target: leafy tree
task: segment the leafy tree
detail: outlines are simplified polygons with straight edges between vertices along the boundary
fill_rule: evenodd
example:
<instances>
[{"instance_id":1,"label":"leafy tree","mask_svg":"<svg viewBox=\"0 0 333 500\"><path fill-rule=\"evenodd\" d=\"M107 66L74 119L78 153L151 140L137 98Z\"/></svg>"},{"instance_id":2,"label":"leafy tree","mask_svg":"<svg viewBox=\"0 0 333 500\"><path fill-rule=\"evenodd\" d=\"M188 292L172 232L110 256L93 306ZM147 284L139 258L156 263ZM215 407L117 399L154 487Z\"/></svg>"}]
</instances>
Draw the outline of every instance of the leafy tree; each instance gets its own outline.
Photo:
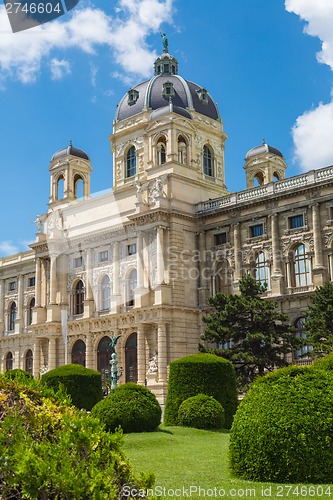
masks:
<instances>
[{"instance_id":1,"label":"leafy tree","mask_svg":"<svg viewBox=\"0 0 333 500\"><path fill-rule=\"evenodd\" d=\"M207 348L201 345L200 349L207 352L212 352L228 359L235 365L239 383L243 386L252 381L258 375L262 376L267 371L287 365L285 355L299 348L306 342L302 339L296 338L292 333L296 330L288 324L286 315L279 312L275 301L261 298L261 295L268 287L257 282L249 275L244 275L239 282L240 294L232 295L218 293L209 299L209 304L215 309L204 318L206 329L201 339L206 343L215 344L216 348Z\"/></svg>"},{"instance_id":2,"label":"leafy tree","mask_svg":"<svg viewBox=\"0 0 333 500\"><path fill-rule=\"evenodd\" d=\"M312 354L315 357L322 356L329 353L333 350L333 284L327 281L324 285L317 288L311 298L311 303L307 315L306 329L307 343L313 347Z\"/></svg>"}]
</instances>

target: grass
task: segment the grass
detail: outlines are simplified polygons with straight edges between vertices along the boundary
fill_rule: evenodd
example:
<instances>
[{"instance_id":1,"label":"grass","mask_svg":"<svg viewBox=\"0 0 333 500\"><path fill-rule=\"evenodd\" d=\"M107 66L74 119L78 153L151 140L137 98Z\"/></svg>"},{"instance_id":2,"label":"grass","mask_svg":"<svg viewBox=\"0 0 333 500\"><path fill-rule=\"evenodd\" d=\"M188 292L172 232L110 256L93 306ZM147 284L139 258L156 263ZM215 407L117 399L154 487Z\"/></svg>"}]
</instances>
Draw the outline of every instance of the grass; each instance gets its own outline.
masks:
<instances>
[{"instance_id":1,"label":"grass","mask_svg":"<svg viewBox=\"0 0 333 500\"><path fill-rule=\"evenodd\" d=\"M161 426L158 431L150 433L125 434L125 451L137 473L152 471L156 477L154 494L159 498L169 499L176 498L258 498L323 499L329 499L333 494L333 486L325 485L280 485L269 483L258 483L239 479L233 476L228 468L227 458L229 439L228 431L221 431L217 432L200 430L190 428ZM153 497L153 492L149 492L149 496Z\"/></svg>"}]
</instances>

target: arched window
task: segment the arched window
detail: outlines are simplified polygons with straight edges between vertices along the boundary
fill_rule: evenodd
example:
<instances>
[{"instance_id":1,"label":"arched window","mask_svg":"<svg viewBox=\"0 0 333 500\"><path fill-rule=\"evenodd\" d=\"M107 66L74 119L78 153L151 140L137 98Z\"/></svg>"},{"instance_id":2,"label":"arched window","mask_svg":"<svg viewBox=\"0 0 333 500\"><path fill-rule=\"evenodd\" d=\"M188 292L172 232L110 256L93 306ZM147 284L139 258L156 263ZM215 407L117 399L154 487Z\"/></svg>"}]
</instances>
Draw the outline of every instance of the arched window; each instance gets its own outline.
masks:
<instances>
[{"instance_id":1,"label":"arched window","mask_svg":"<svg viewBox=\"0 0 333 500\"><path fill-rule=\"evenodd\" d=\"M83 340L77 340L74 344L72 348L71 355L71 362L74 364L78 364L84 366L85 366L86 362L86 345Z\"/></svg>"},{"instance_id":2,"label":"arched window","mask_svg":"<svg viewBox=\"0 0 333 500\"><path fill-rule=\"evenodd\" d=\"M157 144L157 161L158 165L161 165L165 163L166 161L166 141L164 137L160 138Z\"/></svg>"},{"instance_id":3,"label":"arched window","mask_svg":"<svg viewBox=\"0 0 333 500\"><path fill-rule=\"evenodd\" d=\"M25 371L32 374L33 372L33 354L31 349L28 349L28 350L25 355L24 367Z\"/></svg>"},{"instance_id":4,"label":"arched window","mask_svg":"<svg viewBox=\"0 0 333 500\"><path fill-rule=\"evenodd\" d=\"M137 372L137 333L132 333L127 340L125 348L125 382L137 382L138 375Z\"/></svg>"},{"instance_id":5,"label":"arched window","mask_svg":"<svg viewBox=\"0 0 333 500\"><path fill-rule=\"evenodd\" d=\"M179 163L183 164L187 164L187 144L185 139L183 136L179 136L178 139L178 159Z\"/></svg>"},{"instance_id":6,"label":"arched window","mask_svg":"<svg viewBox=\"0 0 333 500\"><path fill-rule=\"evenodd\" d=\"M33 309L35 306L35 298L33 297L30 301L28 306L27 315L27 324L30 325L32 324L33 316Z\"/></svg>"},{"instance_id":7,"label":"arched window","mask_svg":"<svg viewBox=\"0 0 333 500\"><path fill-rule=\"evenodd\" d=\"M76 199L83 198L84 196L84 181L81 176L77 174L74 178L74 196Z\"/></svg>"},{"instance_id":8,"label":"arched window","mask_svg":"<svg viewBox=\"0 0 333 500\"><path fill-rule=\"evenodd\" d=\"M257 256L255 260L255 270L254 268L256 282L260 283L260 284L264 285L266 282L269 288L270 277L270 273L269 266L267 262L266 257L264 252L260 252Z\"/></svg>"},{"instance_id":9,"label":"arched window","mask_svg":"<svg viewBox=\"0 0 333 500\"><path fill-rule=\"evenodd\" d=\"M133 177L136 173L136 151L134 146L133 146L128 150L126 158L126 178Z\"/></svg>"},{"instance_id":10,"label":"arched window","mask_svg":"<svg viewBox=\"0 0 333 500\"><path fill-rule=\"evenodd\" d=\"M274 172L273 176L273 180L275 181L279 181L280 179L280 175L276 172Z\"/></svg>"},{"instance_id":11,"label":"arched window","mask_svg":"<svg viewBox=\"0 0 333 500\"><path fill-rule=\"evenodd\" d=\"M213 295L217 293L230 294L230 286L232 282L233 278L232 269L229 265L227 260L225 259L217 263L213 278Z\"/></svg>"},{"instance_id":12,"label":"arched window","mask_svg":"<svg viewBox=\"0 0 333 500\"><path fill-rule=\"evenodd\" d=\"M213 162L213 155L212 151L209 146L205 145L203 149L203 170L204 174L208 176L212 176L214 175Z\"/></svg>"},{"instance_id":13,"label":"arched window","mask_svg":"<svg viewBox=\"0 0 333 500\"><path fill-rule=\"evenodd\" d=\"M100 283L100 309L101 311L110 309L110 300L111 292L110 279L108 275L104 275Z\"/></svg>"},{"instance_id":14,"label":"arched window","mask_svg":"<svg viewBox=\"0 0 333 500\"><path fill-rule=\"evenodd\" d=\"M263 172L260 171L256 173L253 179L253 183L254 187L260 186L264 184L264 176Z\"/></svg>"},{"instance_id":15,"label":"arched window","mask_svg":"<svg viewBox=\"0 0 333 500\"><path fill-rule=\"evenodd\" d=\"M128 295L127 306L134 306L134 297L135 299L134 291L137 286L137 273L136 269L133 269L130 273L128 279Z\"/></svg>"},{"instance_id":16,"label":"arched window","mask_svg":"<svg viewBox=\"0 0 333 500\"><path fill-rule=\"evenodd\" d=\"M64 177L62 174L58 177L57 182L57 186L56 199L59 200L63 199L64 197Z\"/></svg>"},{"instance_id":17,"label":"arched window","mask_svg":"<svg viewBox=\"0 0 333 500\"><path fill-rule=\"evenodd\" d=\"M306 339L306 318L302 317L300 317L295 321L294 325L297 331L296 330L295 336L299 338ZM309 354L312 350L312 346L308 345L304 345L299 349L294 352L294 359L296 360L309 359Z\"/></svg>"},{"instance_id":18,"label":"arched window","mask_svg":"<svg viewBox=\"0 0 333 500\"><path fill-rule=\"evenodd\" d=\"M17 310L16 303L14 302L12 302L10 306L9 313L9 322L8 326L9 331L14 331L15 329L15 323L17 314Z\"/></svg>"},{"instance_id":19,"label":"arched window","mask_svg":"<svg viewBox=\"0 0 333 500\"><path fill-rule=\"evenodd\" d=\"M13 356L12 352L8 352L6 356L5 365L6 363L6 371L9 371L13 369Z\"/></svg>"},{"instance_id":20,"label":"arched window","mask_svg":"<svg viewBox=\"0 0 333 500\"><path fill-rule=\"evenodd\" d=\"M304 244L300 244L294 249L293 256L293 267L292 286L297 287L302 287L310 285L311 283L310 260L308 255Z\"/></svg>"},{"instance_id":21,"label":"arched window","mask_svg":"<svg viewBox=\"0 0 333 500\"><path fill-rule=\"evenodd\" d=\"M76 285L75 287L74 294L74 315L76 315L83 314L84 310L84 286L82 280L79 280Z\"/></svg>"}]
</instances>

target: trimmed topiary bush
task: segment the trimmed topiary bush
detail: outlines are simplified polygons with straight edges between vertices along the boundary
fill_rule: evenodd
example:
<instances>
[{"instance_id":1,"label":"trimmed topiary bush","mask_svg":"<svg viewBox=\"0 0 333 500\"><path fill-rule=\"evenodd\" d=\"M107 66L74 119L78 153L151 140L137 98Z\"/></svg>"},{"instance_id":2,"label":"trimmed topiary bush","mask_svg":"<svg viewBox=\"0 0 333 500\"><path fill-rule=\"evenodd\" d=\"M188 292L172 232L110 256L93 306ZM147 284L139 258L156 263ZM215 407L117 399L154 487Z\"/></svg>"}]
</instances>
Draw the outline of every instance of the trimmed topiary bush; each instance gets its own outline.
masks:
<instances>
[{"instance_id":1,"label":"trimmed topiary bush","mask_svg":"<svg viewBox=\"0 0 333 500\"><path fill-rule=\"evenodd\" d=\"M328 370L333 370L333 352L332 352L327 355L316 359L315 359L312 365L314 368Z\"/></svg>"},{"instance_id":2,"label":"trimmed topiary bush","mask_svg":"<svg viewBox=\"0 0 333 500\"><path fill-rule=\"evenodd\" d=\"M80 411L71 405L66 395L62 396L37 380L26 379L26 384L17 379L11 380L0 377L0 499L68 499L83 500L92 499L109 500L123 498L123 487L130 484L132 489L151 488L154 477L150 474L137 478L123 452L121 433L111 434L104 431L98 419L94 419L84 411Z\"/></svg>"},{"instance_id":3,"label":"trimmed topiary bush","mask_svg":"<svg viewBox=\"0 0 333 500\"><path fill-rule=\"evenodd\" d=\"M161 408L155 396L150 390L143 386L130 382L121 385L112 390L110 394L104 399L95 405L91 412L93 416L98 417L108 431L113 432L120 426L125 433L138 432L148 432L156 430L161 421Z\"/></svg>"},{"instance_id":4,"label":"trimmed topiary bush","mask_svg":"<svg viewBox=\"0 0 333 500\"><path fill-rule=\"evenodd\" d=\"M201 353L184 357L172 362L170 368L168 391L165 408L164 421L165 425L179 425L178 412L180 406L187 398L201 394L205 394L211 396L221 404L225 413L225 427L230 429L237 404L236 374L233 366L231 362L223 358L212 354L205 353Z\"/></svg>"},{"instance_id":5,"label":"trimmed topiary bush","mask_svg":"<svg viewBox=\"0 0 333 500\"><path fill-rule=\"evenodd\" d=\"M95 404L103 398L101 376L99 372L88 369L78 364L69 364L57 368L42 375L41 381L56 390L63 386L70 397L73 405L80 409L84 409L90 411Z\"/></svg>"},{"instance_id":6,"label":"trimmed topiary bush","mask_svg":"<svg viewBox=\"0 0 333 500\"><path fill-rule=\"evenodd\" d=\"M199 429L219 429L223 427L225 419L224 418L224 410L221 404L212 397L202 394L197 395L189 398L180 405L178 412L178 420L180 425L187 427L193 427Z\"/></svg>"},{"instance_id":7,"label":"trimmed topiary bush","mask_svg":"<svg viewBox=\"0 0 333 500\"><path fill-rule=\"evenodd\" d=\"M310 367L291 366L276 371L256 381L241 403L236 413L230 435L230 446L229 453L231 469L236 475L249 480L289 483L333 483L333 374Z\"/></svg>"}]
</instances>

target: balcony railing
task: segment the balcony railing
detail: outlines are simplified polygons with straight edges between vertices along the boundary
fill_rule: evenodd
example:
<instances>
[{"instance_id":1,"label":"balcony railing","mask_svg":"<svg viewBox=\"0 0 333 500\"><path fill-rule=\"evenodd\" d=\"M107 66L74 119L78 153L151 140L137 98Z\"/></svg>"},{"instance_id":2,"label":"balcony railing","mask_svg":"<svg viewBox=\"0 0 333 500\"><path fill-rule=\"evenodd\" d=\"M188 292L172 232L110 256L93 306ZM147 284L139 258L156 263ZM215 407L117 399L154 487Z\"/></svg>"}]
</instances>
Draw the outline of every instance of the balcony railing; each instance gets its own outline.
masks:
<instances>
[{"instance_id":1,"label":"balcony railing","mask_svg":"<svg viewBox=\"0 0 333 500\"><path fill-rule=\"evenodd\" d=\"M256 200L291 190L296 188L307 187L326 180L333 177L333 166L330 166L323 169L310 171L310 172L279 181L270 183L266 185L226 195L222 197L196 204L196 213L199 214L216 210L225 206L235 205L245 203L251 200Z\"/></svg>"}]
</instances>

